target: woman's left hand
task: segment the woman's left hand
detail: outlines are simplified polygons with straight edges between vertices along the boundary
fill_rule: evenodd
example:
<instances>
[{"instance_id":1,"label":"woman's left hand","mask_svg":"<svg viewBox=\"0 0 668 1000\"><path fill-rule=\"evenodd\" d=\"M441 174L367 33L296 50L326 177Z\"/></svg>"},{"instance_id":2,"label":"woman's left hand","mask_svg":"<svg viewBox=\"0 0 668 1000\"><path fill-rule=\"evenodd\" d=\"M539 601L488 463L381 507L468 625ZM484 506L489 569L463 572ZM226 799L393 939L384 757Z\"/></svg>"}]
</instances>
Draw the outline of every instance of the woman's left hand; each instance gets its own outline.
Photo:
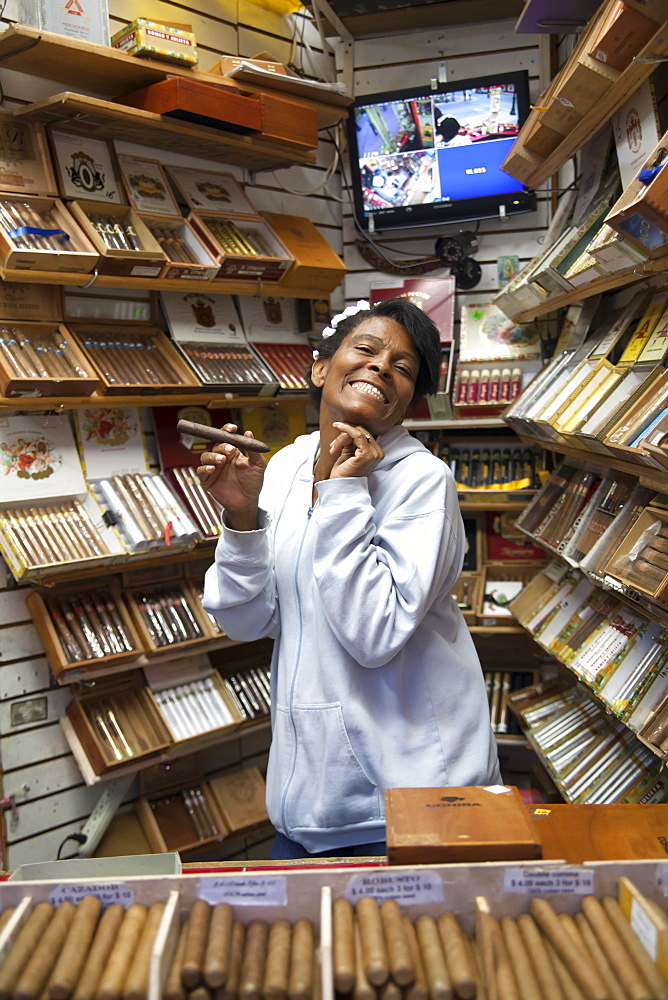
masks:
<instances>
[{"instance_id":1,"label":"woman's left hand","mask_svg":"<svg viewBox=\"0 0 668 1000\"><path fill-rule=\"evenodd\" d=\"M337 478L360 477L367 476L378 464L384 456L384 452L375 439L365 427L342 422L334 422L333 426L339 433L330 445L330 454L335 457L335 462L330 475L331 479Z\"/></svg>"}]
</instances>

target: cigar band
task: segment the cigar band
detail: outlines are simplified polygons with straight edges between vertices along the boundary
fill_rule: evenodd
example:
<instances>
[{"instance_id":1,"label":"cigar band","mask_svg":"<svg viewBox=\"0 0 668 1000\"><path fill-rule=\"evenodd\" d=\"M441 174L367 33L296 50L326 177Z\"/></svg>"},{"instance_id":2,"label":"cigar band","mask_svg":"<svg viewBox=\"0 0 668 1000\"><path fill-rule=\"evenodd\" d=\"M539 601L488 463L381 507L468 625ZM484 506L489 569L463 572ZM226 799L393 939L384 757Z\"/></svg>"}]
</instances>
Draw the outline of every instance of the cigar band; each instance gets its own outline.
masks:
<instances>
[{"instance_id":1,"label":"cigar band","mask_svg":"<svg viewBox=\"0 0 668 1000\"><path fill-rule=\"evenodd\" d=\"M70 240L70 235L61 229L45 229L22 226L6 232L10 238L26 235L33 235L47 237L57 236L64 241Z\"/></svg>"}]
</instances>

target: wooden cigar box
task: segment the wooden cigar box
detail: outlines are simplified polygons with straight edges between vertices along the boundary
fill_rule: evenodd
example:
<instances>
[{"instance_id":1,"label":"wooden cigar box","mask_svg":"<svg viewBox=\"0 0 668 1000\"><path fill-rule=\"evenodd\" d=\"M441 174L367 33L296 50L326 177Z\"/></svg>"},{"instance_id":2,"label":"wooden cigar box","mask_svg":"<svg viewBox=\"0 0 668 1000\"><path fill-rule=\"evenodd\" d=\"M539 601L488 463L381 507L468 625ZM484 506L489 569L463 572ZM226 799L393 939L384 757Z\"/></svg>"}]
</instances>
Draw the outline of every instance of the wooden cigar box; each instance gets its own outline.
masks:
<instances>
[{"instance_id":1,"label":"wooden cigar box","mask_svg":"<svg viewBox=\"0 0 668 1000\"><path fill-rule=\"evenodd\" d=\"M36 197L24 195L13 196L2 194L0 198L0 215L3 209L18 212L24 221L22 226L18 216L3 215L0 221L0 264L5 268L18 270L87 273L91 272L98 264L100 256L94 244L57 198ZM58 248L48 247L44 242L40 246L41 235L27 232L23 235L21 230L38 230L48 234L44 239L58 240ZM32 241L35 245L21 248L20 240Z\"/></svg>"},{"instance_id":2,"label":"wooden cigar box","mask_svg":"<svg viewBox=\"0 0 668 1000\"><path fill-rule=\"evenodd\" d=\"M265 804L266 788L264 778L257 767L249 767L211 779L210 784L211 791L219 812L223 817L230 833L235 834L246 833L259 826L269 822Z\"/></svg>"},{"instance_id":3,"label":"wooden cigar box","mask_svg":"<svg viewBox=\"0 0 668 1000\"><path fill-rule=\"evenodd\" d=\"M541 857L540 847L519 795L515 789L506 796L492 794L480 788L454 788L414 789L390 789L385 792L387 856L389 864L428 864L529 859Z\"/></svg>"},{"instance_id":4,"label":"wooden cigar box","mask_svg":"<svg viewBox=\"0 0 668 1000\"><path fill-rule=\"evenodd\" d=\"M0 392L7 397L36 396L52 397L57 396L89 396L99 389L101 378L96 368L84 354L65 326L58 322L6 322L0 318ZM52 374L40 375L20 374L16 366L22 367L26 361L31 372L41 365L44 372L51 368ZM69 370L67 374L56 374L52 364L60 358Z\"/></svg>"},{"instance_id":5,"label":"wooden cigar box","mask_svg":"<svg viewBox=\"0 0 668 1000\"><path fill-rule=\"evenodd\" d=\"M528 812L538 831L542 845L544 859L560 859L569 864L582 864L586 862L619 859L634 859L665 858L668 851L668 804L656 804L637 806L626 804L596 804L555 804L528 807Z\"/></svg>"},{"instance_id":6,"label":"wooden cigar box","mask_svg":"<svg viewBox=\"0 0 668 1000\"><path fill-rule=\"evenodd\" d=\"M172 743L171 735L141 671L135 670L96 683L95 689L77 693L65 708L64 731L74 755L78 762L84 754L83 774L90 770L97 777L132 771L164 752Z\"/></svg>"},{"instance_id":7,"label":"wooden cigar box","mask_svg":"<svg viewBox=\"0 0 668 1000\"><path fill-rule=\"evenodd\" d=\"M263 132L263 117L260 99L255 96L243 96L230 86L222 86L181 77L171 77L115 98L116 103L225 131L246 134Z\"/></svg>"},{"instance_id":8,"label":"wooden cigar box","mask_svg":"<svg viewBox=\"0 0 668 1000\"><path fill-rule=\"evenodd\" d=\"M79 583L76 587L58 588L57 594L51 590L31 590L26 599L26 604L45 649L53 673L58 683L63 684L79 681L83 673L88 677L106 675L127 668L128 663L138 659L144 651L143 644L136 630L122 594L116 584L106 585L98 580ZM70 659L59 636L58 619L65 624L66 634L72 631L66 623L72 613L80 615L84 620L84 638L89 627L100 644L102 655L79 659ZM120 644L132 647L106 651L100 640L109 630L110 613L107 606L111 600L115 617L128 641ZM95 612L94 617L80 604L82 596L92 604ZM100 604L103 608L101 621Z\"/></svg>"},{"instance_id":9,"label":"wooden cigar box","mask_svg":"<svg viewBox=\"0 0 668 1000\"><path fill-rule=\"evenodd\" d=\"M316 227L308 218L263 211L262 216L269 224L276 235L293 258L293 263L281 279L282 286L287 287L312 288L317 295L327 295L337 287L343 279L348 269Z\"/></svg>"},{"instance_id":10,"label":"wooden cigar box","mask_svg":"<svg viewBox=\"0 0 668 1000\"><path fill-rule=\"evenodd\" d=\"M290 147L298 151L315 150L318 145L318 118L316 108L265 91L259 95L262 109L262 136L280 145Z\"/></svg>"},{"instance_id":11,"label":"wooden cigar box","mask_svg":"<svg viewBox=\"0 0 668 1000\"><path fill-rule=\"evenodd\" d=\"M542 858L540 840L516 787L499 785L486 787L398 788L385 790L387 856L389 864L432 864L457 862L508 861Z\"/></svg>"},{"instance_id":12,"label":"wooden cigar box","mask_svg":"<svg viewBox=\"0 0 668 1000\"><path fill-rule=\"evenodd\" d=\"M227 837L229 832L209 783L204 780L202 755L196 753L162 764L155 765L141 772L139 776L140 797L134 802L134 808L153 853L165 853L173 851L184 853L221 841Z\"/></svg>"},{"instance_id":13,"label":"wooden cigar box","mask_svg":"<svg viewBox=\"0 0 668 1000\"><path fill-rule=\"evenodd\" d=\"M186 220L219 266L217 278L235 278L245 280L280 281L294 262L291 254L263 219L241 219L203 213L192 212Z\"/></svg>"},{"instance_id":14,"label":"wooden cigar box","mask_svg":"<svg viewBox=\"0 0 668 1000\"><path fill-rule=\"evenodd\" d=\"M91 200L76 200L68 203L69 211L99 255L98 271L103 274L152 278L158 277L163 269L167 258L156 239L136 212L129 206L110 203L106 204ZM113 232L116 227L132 233L139 245L139 249L115 248L108 245L96 227L102 225ZM104 222L96 221L94 225L93 219L104 219Z\"/></svg>"},{"instance_id":15,"label":"wooden cigar box","mask_svg":"<svg viewBox=\"0 0 668 1000\"><path fill-rule=\"evenodd\" d=\"M196 650L216 636L210 619L202 607L197 590L193 584L185 581L167 582L163 580L156 581L153 573L153 581L140 587L135 586L126 591L129 611L143 646L154 660L158 656L172 656L185 650ZM179 612L178 619L171 610L175 606Z\"/></svg>"},{"instance_id":16,"label":"wooden cigar box","mask_svg":"<svg viewBox=\"0 0 668 1000\"><path fill-rule=\"evenodd\" d=\"M540 566L534 563L523 565L509 565L501 563L485 565L482 570L482 586L480 592L480 602L475 609L480 624L489 625L513 624L515 620L512 609L512 602L522 591L524 587L535 575Z\"/></svg>"}]
</instances>

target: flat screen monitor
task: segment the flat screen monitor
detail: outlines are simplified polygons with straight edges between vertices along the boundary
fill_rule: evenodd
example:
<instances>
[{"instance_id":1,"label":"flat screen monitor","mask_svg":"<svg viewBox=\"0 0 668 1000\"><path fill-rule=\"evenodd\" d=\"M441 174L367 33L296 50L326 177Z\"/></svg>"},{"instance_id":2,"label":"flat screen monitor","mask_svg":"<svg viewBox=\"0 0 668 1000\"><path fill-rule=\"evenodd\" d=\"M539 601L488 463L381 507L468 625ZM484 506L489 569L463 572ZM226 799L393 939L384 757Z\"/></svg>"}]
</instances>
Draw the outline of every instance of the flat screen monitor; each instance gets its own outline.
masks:
<instances>
[{"instance_id":1,"label":"flat screen monitor","mask_svg":"<svg viewBox=\"0 0 668 1000\"><path fill-rule=\"evenodd\" d=\"M348 120L353 195L357 222L365 229L381 230L471 220L535 210L535 194L500 168L513 143L529 110L528 72L519 70L428 87L406 89L357 97Z\"/></svg>"}]
</instances>

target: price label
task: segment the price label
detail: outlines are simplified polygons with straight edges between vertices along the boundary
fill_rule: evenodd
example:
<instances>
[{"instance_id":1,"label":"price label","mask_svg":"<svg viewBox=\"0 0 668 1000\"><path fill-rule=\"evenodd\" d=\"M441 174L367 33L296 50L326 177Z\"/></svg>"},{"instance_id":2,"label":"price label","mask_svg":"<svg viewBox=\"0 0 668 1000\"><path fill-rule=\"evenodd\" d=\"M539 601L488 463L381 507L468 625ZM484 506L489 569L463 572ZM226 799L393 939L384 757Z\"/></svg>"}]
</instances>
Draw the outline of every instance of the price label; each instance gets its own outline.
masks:
<instances>
[{"instance_id":1,"label":"price label","mask_svg":"<svg viewBox=\"0 0 668 1000\"><path fill-rule=\"evenodd\" d=\"M236 905L267 905L283 907L287 905L287 880L285 876L246 876L242 877L206 879L200 882L199 897L214 905L223 902Z\"/></svg>"},{"instance_id":2,"label":"price label","mask_svg":"<svg viewBox=\"0 0 668 1000\"><path fill-rule=\"evenodd\" d=\"M533 869L516 868L506 870L504 874L504 888L506 892L529 893L536 895L562 894L567 893L581 895L587 895L593 893L594 879L592 870L578 868L574 869L544 870L539 868Z\"/></svg>"},{"instance_id":3,"label":"price label","mask_svg":"<svg viewBox=\"0 0 668 1000\"><path fill-rule=\"evenodd\" d=\"M391 897L401 903L421 903L442 902L444 898L443 882L435 873L419 871L392 874L384 871L373 874L360 874L353 877L346 886L345 897L354 904L361 897L370 896L380 901Z\"/></svg>"},{"instance_id":4,"label":"price label","mask_svg":"<svg viewBox=\"0 0 668 1000\"><path fill-rule=\"evenodd\" d=\"M99 897L103 907L114 903L120 903L126 907L130 906L134 901L134 892L125 883L105 883L95 884L88 883L84 884L59 885L50 894L50 900L56 907L64 902L71 902L78 904L85 896L92 895Z\"/></svg>"},{"instance_id":5,"label":"price label","mask_svg":"<svg viewBox=\"0 0 668 1000\"><path fill-rule=\"evenodd\" d=\"M658 929L642 906L638 902L635 898L631 903L630 924L640 941L654 962L657 960L658 948Z\"/></svg>"}]
</instances>

